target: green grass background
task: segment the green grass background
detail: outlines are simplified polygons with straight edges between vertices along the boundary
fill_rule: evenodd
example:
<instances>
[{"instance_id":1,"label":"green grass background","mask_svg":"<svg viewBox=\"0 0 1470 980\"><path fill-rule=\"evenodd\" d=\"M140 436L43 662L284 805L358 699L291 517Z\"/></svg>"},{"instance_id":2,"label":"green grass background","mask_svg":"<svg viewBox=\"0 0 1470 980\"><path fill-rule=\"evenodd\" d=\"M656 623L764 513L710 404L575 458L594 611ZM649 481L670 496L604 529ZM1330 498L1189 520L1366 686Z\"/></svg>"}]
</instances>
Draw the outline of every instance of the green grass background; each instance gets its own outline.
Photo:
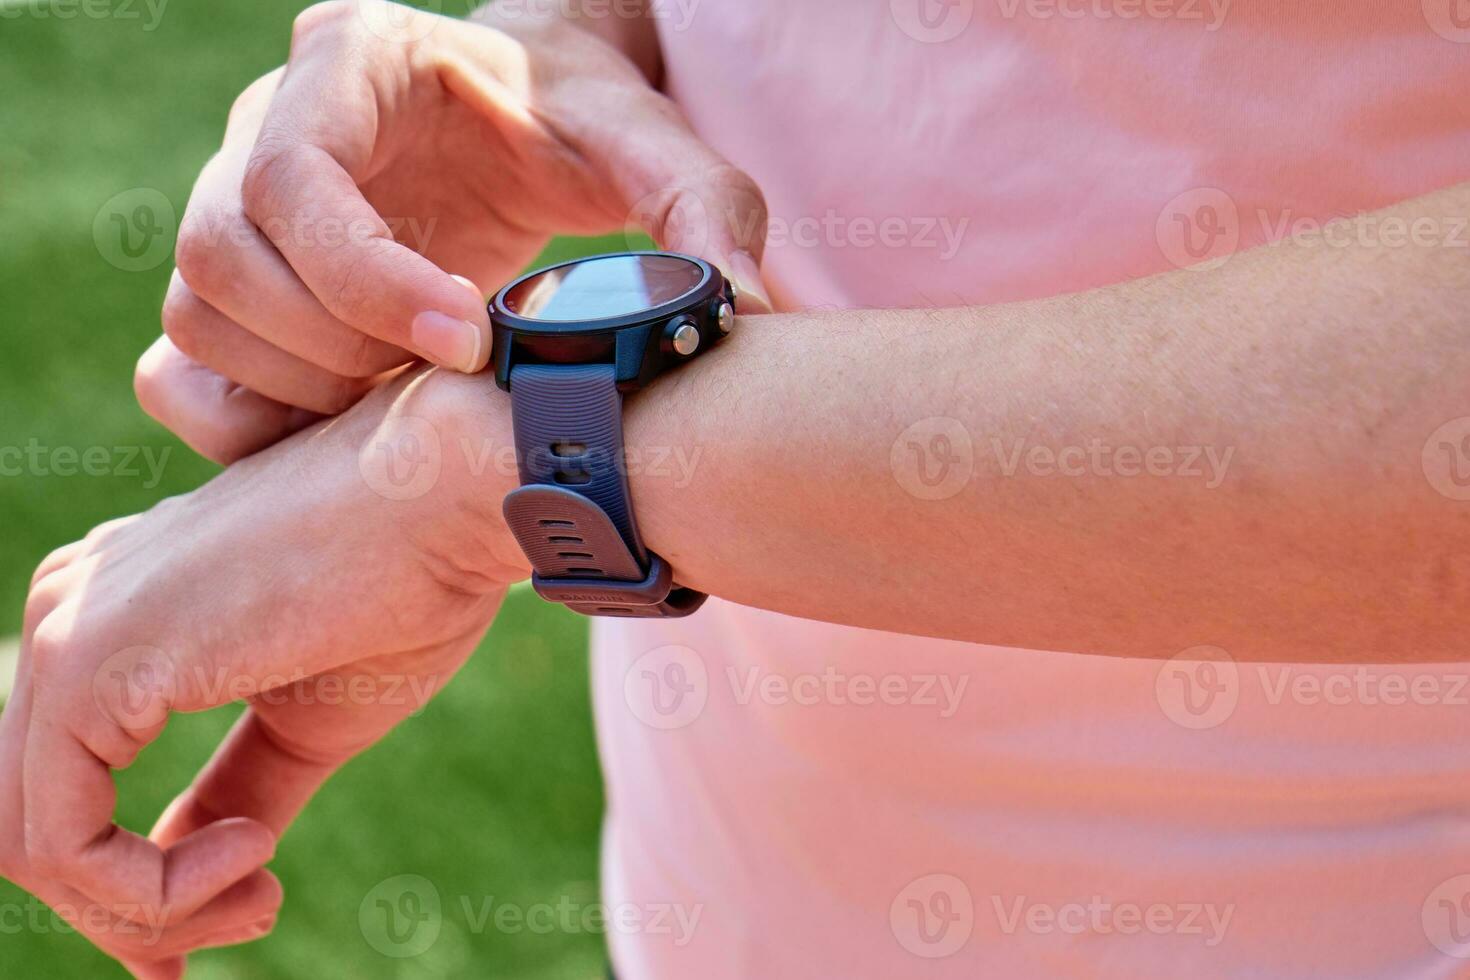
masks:
<instances>
[{"instance_id":1,"label":"green grass background","mask_svg":"<svg viewBox=\"0 0 1470 980\"><path fill-rule=\"evenodd\" d=\"M113 195L138 186L159 189L181 214L194 176L219 143L228 107L245 84L284 60L293 17L305 4L273 0L154 0L4 0L0 0L0 332L0 448L36 441L45 447L173 447L160 485L149 489L143 476L0 475L0 636L17 633L30 570L51 548L82 536L94 524L196 486L216 472L141 413L131 392L132 364L159 332L158 311L172 262L144 272L124 272L105 262L91 236L95 216ZM194 956L191 976L205 978L584 978L602 975L603 937L592 930L479 930L460 903L594 903L602 796L588 705L585 621L514 592L481 651L444 695L330 783L284 840L274 867L288 894L276 933L261 943ZM120 776L120 823L144 831L207 757L239 710L230 708L177 720L133 768ZM75 935L29 923L29 897L0 881L0 978L108 978L126 975ZM443 932L430 950L411 958L386 958L364 939L358 910L376 883L400 874L421 874L443 898ZM558 257L590 249L595 243L560 241L552 246Z\"/></svg>"}]
</instances>

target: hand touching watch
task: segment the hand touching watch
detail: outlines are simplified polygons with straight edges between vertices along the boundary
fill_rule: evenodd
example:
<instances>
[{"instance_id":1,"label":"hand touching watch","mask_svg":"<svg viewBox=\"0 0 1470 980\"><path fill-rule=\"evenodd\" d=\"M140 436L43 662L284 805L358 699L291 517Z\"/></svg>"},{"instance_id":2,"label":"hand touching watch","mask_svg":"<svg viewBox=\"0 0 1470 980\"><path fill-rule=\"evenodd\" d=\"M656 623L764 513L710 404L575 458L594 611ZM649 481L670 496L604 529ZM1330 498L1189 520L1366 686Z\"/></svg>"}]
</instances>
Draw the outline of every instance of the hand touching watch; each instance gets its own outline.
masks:
<instances>
[{"instance_id":1,"label":"hand touching watch","mask_svg":"<svg viewBox=\"0 0 1470 980\"><path fill-rule=\"evenodd\" d=\"M352 404L388 372L418 357L461 371L479 371L491 355L484 295L522 271L553 234L596 234L638 225L661 244L711 260L739 285L745 313L765 306L757 269L766 227L766 209L755 183L691 133L679 111L619 49L558 15L506 14L488 6L465 22L374 0L335 0L310 7L298 17L288 65L250 86L231 110L223 146L200 175L180 227L174 276L162 311L165 335L139 362L136 383L142 406L205 456L227 463ZM617 19L647 50L657 51L652 18Z\"/></svg>"}]
</instances>

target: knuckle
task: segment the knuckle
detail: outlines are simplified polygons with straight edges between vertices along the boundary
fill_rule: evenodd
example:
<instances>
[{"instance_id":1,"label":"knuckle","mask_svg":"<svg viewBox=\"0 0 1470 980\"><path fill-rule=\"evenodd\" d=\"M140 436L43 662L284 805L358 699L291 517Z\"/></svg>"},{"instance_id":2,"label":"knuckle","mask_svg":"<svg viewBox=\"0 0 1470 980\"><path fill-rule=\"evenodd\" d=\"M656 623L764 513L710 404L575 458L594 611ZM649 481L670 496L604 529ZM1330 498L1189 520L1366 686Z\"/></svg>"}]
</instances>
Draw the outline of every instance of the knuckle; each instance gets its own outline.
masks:
<instances>
[{"instance_id":1,"label":"knuckle","mask_svg":"<svg viewBox=\"0 0 1470 980\"><path fill-rule=\"evenodd\" d=\"M262 135L248 157L241 179L241 197L245 215L258 226L270 216L273 201L277 199L284 172L292 163L293 154L297 152L289 141Z\"/></svg>"},{"instance_id":2,"label":"knuckle","mask_svg":"<svg viewBox=\"0 0 1470 980\"><path fill-rule=\"evenodd\" d=\"M226 419L210 417L192 420L187 429L182 428L177 434L199 454L220 465L228 465L261 448L261 444L252 440L249 434L236 429Z\"/></svg>"},{"instance_id":3,"label":"knuckle","mask_svg":"<svg viewBox=\"0 0 1470 980\"><path fill-rule=\"evenodd\" d=\"M279 83L281 70L277 69L258 78L245 88L233 101L228 117L232 121L244 114L254 110L263 103L267 103Z\"/></svg>"},{"instance_id":4,"label":"knuckle","mask_svg":"<svg viewBox=\"0 0 1470 980\"><path fill-rule=\"evenodd\" d=\"M69 862L64 853L45 830L28 822L24 832L25 836L25 860L33 872L43 878L55 880L66 877L69 867Z\"/></svg>"},{"instance_id":5,"label":"knuckle","mask_svg":"<svg viewBox=\"0 0 1470 980\"><path fill-rule=\"evenodd\" d=\"M203 291L210 291L226 281L226 270L231 262L229 256L224 254L230 239L230 219L216 212L206 209L191 209L181 224L175 248L175 264L180 276L193 288Z\"/></svg>"},{"instance_id":6,"label":"knuckle","mask_svg":"<svg viewBox=\"0 0 1470 980\"><path fill-rule=\"evenodd\" d=\"M318 396L319 402L317 406L311 406L313 410L326 415L335 415L340 414L350 408L360 399L362 392L361 386L345 379L332 382L322 389Z\"/></svg>"},{"instance_id":7,"label":"knuckle","mask_svg":"<svg viewBox=\"0 0 1470 980\"><path fill-rule=\"evenodd\" d=\"M293 54L299 46L314 42L325 35L333 35L345 29L349 29L355 19L353 6L350 0L326 0L307 7L296 16L292 30L292 46Z\"/></svg>"},{"instance_id":8,"label":"knuckle","mask_svg":"<svg viewBox=\"0 0 1470 980\"><path fill-rule=\"evenodd\" d=\"M332 302L328 304L330 310L349 323L366 319L358 313L366 314L377 306L377 301L382 295L381 264L380 259L394 244L384 239L371 238L346 251L338 266L331 290Z\"/></svg>"},{"instance_id":9,"label":"knuckle","mask_svg":"<svg viewBox=\"0 0 1470 980\"><path fill-rule=\"evenodd\" d=\"M32 676L38 687L54 683L64 672L67 664L72 661L71 652L70 628L59 621L60 617L53 615L60 604L56 597L52 597L48 608L36 622L29 639L28 646Z\"/></svg>"},{"instance_id":10,"label":"knuckle","mask_svg":"<svg viewBox=\"0 0 1470 980\"><path fill-rule=\"evenodd\" d=\"M737 245L745 249L758 252L763 245L767 233L768 209L763 192L755 180L743 170L730 164L721 164L705 175L711 196L724 204L718 209L730 224L729 230Z\"/></svg>"},{"instance_id":11,"label":"knuckle","mask_svg":"<svg viewBox=\"0 0 1470 980\"><path fill-rule=\"evenodd\" d=\"M241 445L239 437L222 423L206 416L190 420L176 429L176 434L201 456L220 465L228 465L248 454L248 449Z\"/></svg>"},{"instance_id":12,"label":"knuckle","mask_svg":"<svg viewBox=\"0 0 1470 980\"><path fill-rule=\"evenodd\" d=\"M41 581L55 571L66 565L73 548L71 544L54 549L44 557L32 573L29 584L30 590L33 594Z\"/></svg>"},{"instance_id":13,"label":"knuckle","mask_svg":"<svg viewBox=\"0 0 1470 980\"><path fill-rule=\"evenodd\" d=\"M176 395L171 389L177 376L162 369L158 360L145 354L138 362L134 375L134 390L136 399L145 413L166 427L202 456L225 466L244 454L237 436L230 432L208 412L182 414L175 410Z\"/></svg>"},{"instance_id":14,"label":"knuckle","mask_svg":"<svg viewBox=\"0 0 1470 980\"><path fill-rule=\"evenodd\" d=\"M340 338L332 344L326 355L328 363L322 366L335 373L350 379L369 378L392 365L380 363L382 359L378 342L370 336L352 328L342 332Z\"/></svg>"},{"instance_id":15,"label":"knuckle","mask_svg":"<svg viewBox=\"0 0 1470 980\"><path fill-rule=\"evenodd\" d=\"M145 355L141 356L135 366L133 381L134 396L140 407L148 416L160 422L164 422L165 391L167 384L155 358Z\"/></svg>"},{"instance_id":16,"label":"knuckle","mask_svg":"<svg viewBox=\"0 0 1470 980\"><path fill-rule=\"evenodd\" d=\"M94 552L103 547L109 539L129 526L137 522L141 515L133 514L108 520L96 525L83 539L84 543Z\"/></svg>"},{"instance_id":17,"label":"knuckle","mask_svg":"<svg viewBox=\"0 0 1470 980\"><path fill-rule=\"evenodd\" d=\"M65 599L66 592L44 581L34 584L28 593L23 609L23 622L31 638L30 648L33 662L37 662L43 657L50 656L55 653L49 641L43 643L44 649L39 649L35 638L41 634L44 625Z\"/></svg>"},{"instance_id":18,"label":"knuckle","mask_svg":"<svg viewBox=\"0 0 1470 980\"><path fill-rule=\"evenodd\" d=\"M186 283L177 280L166 294L161 313L162 330L180 352L197 360L199 352L205 347L204 335L208 327L203 314L204 304Z\"/></svg>"}]
</instances>

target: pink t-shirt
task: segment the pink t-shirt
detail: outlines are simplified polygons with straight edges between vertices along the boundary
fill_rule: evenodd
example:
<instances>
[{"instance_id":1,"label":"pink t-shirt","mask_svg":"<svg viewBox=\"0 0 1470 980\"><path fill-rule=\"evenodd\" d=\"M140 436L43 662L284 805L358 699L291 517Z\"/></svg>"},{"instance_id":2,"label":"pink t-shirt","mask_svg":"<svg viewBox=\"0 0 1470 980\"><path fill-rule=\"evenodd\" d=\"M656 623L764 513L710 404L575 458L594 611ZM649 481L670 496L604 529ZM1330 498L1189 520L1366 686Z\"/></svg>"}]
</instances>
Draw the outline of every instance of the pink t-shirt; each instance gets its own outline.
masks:
<instances>
[{"instance_id":1,"label":"pink t-shirt","mask_svg":"<svg viewBox=\"0 0 1470 980\"><path fill-rule=\"evenodd\" d=\"M1046 977L1463 977L1470 964L1470 664L1355 668L1238 664L1201 649L1174 660L1124 660L932 640L804 621L714 600L688 621L598 621L593 661L596 710L610 800L603 867L614 961L622 980ZM661 6L668 87L704 138L762 183L773 213L764 274L784 308L983 304L1088 288L1191 263L1470 179L1470 11L1463 0L1011 0L744 0ZM1464 248L1470 233L1448 221L1433 232ZM1356 221L1345 240L1395 231Z\"/></svg>"}]
</instances>

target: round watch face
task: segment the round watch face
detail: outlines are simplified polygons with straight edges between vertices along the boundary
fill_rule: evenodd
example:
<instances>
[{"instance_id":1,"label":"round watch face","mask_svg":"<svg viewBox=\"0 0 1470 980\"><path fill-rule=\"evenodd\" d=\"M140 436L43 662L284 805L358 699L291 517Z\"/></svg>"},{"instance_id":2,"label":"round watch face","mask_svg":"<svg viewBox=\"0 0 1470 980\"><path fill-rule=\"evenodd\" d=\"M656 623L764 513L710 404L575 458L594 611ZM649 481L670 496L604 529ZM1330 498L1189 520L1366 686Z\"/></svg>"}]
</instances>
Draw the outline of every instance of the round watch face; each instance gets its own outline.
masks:
<instances>
[{"instance_id":1,"label":"round watch face","mask_svg":"<svg viewBox=\"0 0 1470 980\"><path fill-rule=\"evenodd\" d=\"M556 323L591 321L634 314L673 302L698 288L705 279L705 272L698 264L677 256L653 254L633 254L600 257L564 265L531 275L509 288L503 295L502 304L506 311L526 319Z\"/></svg>"}]
</instances>

